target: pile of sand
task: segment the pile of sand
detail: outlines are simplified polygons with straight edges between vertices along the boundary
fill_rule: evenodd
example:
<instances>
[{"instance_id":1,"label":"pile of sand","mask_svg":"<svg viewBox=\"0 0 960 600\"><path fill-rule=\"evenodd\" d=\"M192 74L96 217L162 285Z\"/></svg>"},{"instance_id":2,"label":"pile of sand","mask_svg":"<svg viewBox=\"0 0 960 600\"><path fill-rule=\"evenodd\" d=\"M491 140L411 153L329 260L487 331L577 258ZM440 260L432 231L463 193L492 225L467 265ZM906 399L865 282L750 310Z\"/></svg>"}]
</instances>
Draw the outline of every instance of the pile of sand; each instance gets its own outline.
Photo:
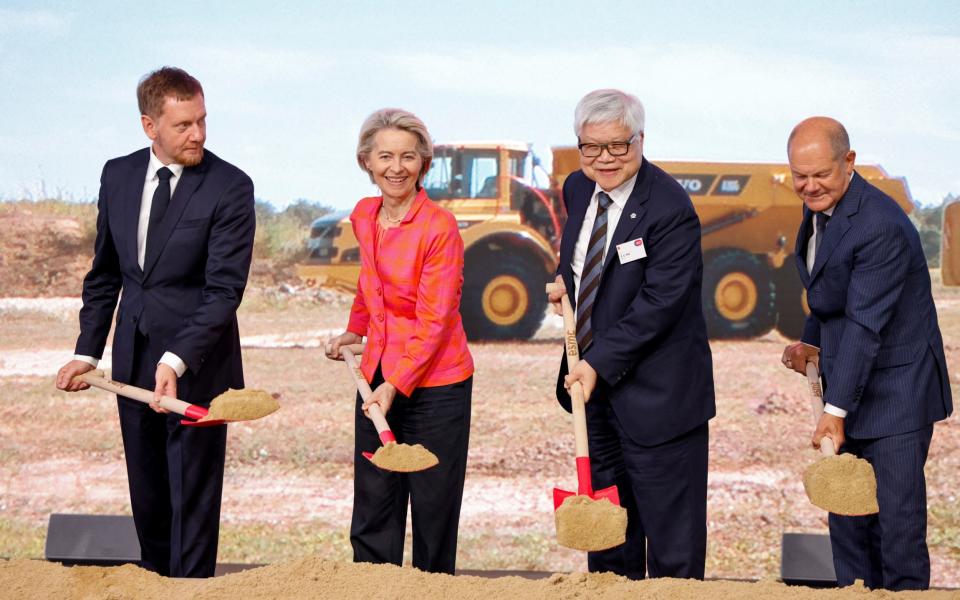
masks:
<instances>
[{"instance_id":1,"label":"pile of sand","mask_svg":"<svg viewBox=\"0 0 960 600\"><path fill-rule=\"evenodd\" d=\"M860 585L837 590L816 590L800 587L790 587L774 581L762 581L758 583L659 579L636 582L610 574L555 574L547 579L532 580L515 577L489 578L428 574L409 567L340 563L310 557L206 580L165 579L136 567L66 567L41 561L17 560L0 563L0 587L5 597L27 600L108 598L112 600L170 598L203 600L268 599L326 599L493 600L519 598L526 600L651 598L661 600L701 599L734 600L766 598L796 600L816 599L861 600L888 598L930 600L958 599L958 591L901 592L895 595L884 591L870 592Z\"/></svg>"},{"instance_id":2,"label":"pile of sand","mask_svg":"<svg viewBox=\"0 0 960 600\"><path fill-rule=\"evenodd\" d=\"M375 465L382 469L398 472L413 472L425 470L438 464L439 460L435 455L420 444L410 445L390 442L377 449L370 459Z\"/></svg>"},{"instance_id":3,"label":"pile of sand","mask_svg":"<svg viewBox=\"0 0 960 600\"><path fill-rule=\"evenodd\" d=\"M619 546L625 542L627 522L627 510L612 503L606 498L596 500L584 495L567 496L555 513L555 520L558 543L563 546L584 551L599 551Z\"/></svg>"},{"instance_id":4,"label":"pile of sand","mask_svg":"<svg viewBox=\"0 0 960 600\"><path fill-rule=\"evenodd\" d=\"M267 392L260 390L237 390L231 389L213 399L209 408L209 413L199 421L221 420L232 421L242 421L258 419L273 413L279 409L279 402Z\"/></svg>"},{"instance_id":5,"label":"pile of sand","mask_svg":"<svg viewBox=\"0 0 960 600\"><path fill-rule=\"evenodd\" d=\"M877 497L877 486L875 474L870 463L851 454L846 453L822 458L805 470L803 477L803 484L810 501L816 506L833 513L844 515L867 515L879 512Z\"/></svg>"}]
</instances>

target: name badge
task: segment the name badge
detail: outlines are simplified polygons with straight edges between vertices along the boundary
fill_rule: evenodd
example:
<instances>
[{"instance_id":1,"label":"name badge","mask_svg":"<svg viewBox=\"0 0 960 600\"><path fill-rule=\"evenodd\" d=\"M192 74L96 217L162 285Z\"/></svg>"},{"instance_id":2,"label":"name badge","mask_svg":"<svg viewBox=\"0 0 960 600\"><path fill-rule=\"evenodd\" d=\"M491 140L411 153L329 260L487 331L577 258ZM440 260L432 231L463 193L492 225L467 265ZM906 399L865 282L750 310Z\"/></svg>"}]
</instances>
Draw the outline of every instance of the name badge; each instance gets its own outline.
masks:
<instances>
[{"instance_id":1,"label":"name badge","mask_svg":"<svg viewBox=\"0 0 960 600\"><path fill-rule=\"evenodd\" d=\"M637 239L616 245L618 256L621 264L625 264L643 258L647 256L642 238Z\"/></svg>"}]
</instances>

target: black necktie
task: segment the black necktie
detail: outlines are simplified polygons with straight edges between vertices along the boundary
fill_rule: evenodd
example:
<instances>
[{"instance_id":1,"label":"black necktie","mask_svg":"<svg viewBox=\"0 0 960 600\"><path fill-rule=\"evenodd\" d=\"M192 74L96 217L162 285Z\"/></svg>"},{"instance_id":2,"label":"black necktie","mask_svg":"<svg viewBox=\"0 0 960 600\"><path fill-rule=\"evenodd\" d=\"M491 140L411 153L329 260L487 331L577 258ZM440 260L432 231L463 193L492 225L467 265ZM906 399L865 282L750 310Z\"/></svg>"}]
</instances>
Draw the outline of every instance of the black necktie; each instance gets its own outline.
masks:
<instances>
[{"instance_id":1,"label":"black necktie","mask_svg":"<svg viewBox=\"0 0 960 600\"><path fill-rule=\"evenodd\" d=\"M161 167L157 172L157 176L159 180L158 185L153 195L146 239L146 249L144 263L144 268L153 252L159 249L155 246L161 241L155 239L155 234L170 202L171 192L170 180L173 175L172 171L166 167Z\"/></svg>"},{"instance_id":2,"label":"black necktie","mask_svg":"<svg viewBox=\"0 0 960 600\"><path fill-rule=\"evenodd\" d=\"M815 215L815 224L816 230L815 249L814 256L816 257L819 252L823 237L825 233L825 229L830 218L830 216L822 212L817 212Z\"/></svg>"}]
</instances>

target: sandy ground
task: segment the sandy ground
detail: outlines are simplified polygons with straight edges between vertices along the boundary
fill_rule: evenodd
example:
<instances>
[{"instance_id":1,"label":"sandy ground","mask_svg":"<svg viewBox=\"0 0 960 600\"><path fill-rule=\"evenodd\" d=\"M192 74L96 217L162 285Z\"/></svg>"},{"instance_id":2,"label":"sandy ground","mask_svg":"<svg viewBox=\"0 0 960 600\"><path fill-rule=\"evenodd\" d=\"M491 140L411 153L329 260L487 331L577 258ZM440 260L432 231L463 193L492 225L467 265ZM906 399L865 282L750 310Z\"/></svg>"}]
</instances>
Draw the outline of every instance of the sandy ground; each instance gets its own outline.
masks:
<instances>
[{"instance_id":1,"label":"sandy ground","mask_svg":"<svg viewBox=\"0 0 960 600\"><path fill-rule=\"evenodd\" d=\"M309 555L332 560L350 560L348 531L352 492L352 386L343 366L324 359L318 344L345 324L350 299L252 291L240 311L248 385L280 394L281 412L265 420L230 426L222 521L220 561L271 563ZM41 557L47 517L52 512L130 514L114 398L98 390L68 396L53 389L52 374L69 357L76 332L77 298L0 298L0 379L6 392L0 399L0 556ZM576 487L570 420L551 396L561 350L559 319L550 316L534 340L526 343L483 343L470 346L476 362L471 448L461 524L458 567L464 569L583 570L586 562L581 553L558 547L554 539L551 489ZM785 532L826 533L825 513L807 503L799 476L817 456L808 446L811 427L804 380L780 367L778 359L786 340L774 332L756 340L713 343L719 416L712 421L707 576L756 579L779 576L781 535ZM960 586L960 516L956 497L960 474L960 427L954 418L937 427L927 469L933 586ZM960 297L948 291L937 298L953 380L960 381Z\"/></svg>"}]
</instances>

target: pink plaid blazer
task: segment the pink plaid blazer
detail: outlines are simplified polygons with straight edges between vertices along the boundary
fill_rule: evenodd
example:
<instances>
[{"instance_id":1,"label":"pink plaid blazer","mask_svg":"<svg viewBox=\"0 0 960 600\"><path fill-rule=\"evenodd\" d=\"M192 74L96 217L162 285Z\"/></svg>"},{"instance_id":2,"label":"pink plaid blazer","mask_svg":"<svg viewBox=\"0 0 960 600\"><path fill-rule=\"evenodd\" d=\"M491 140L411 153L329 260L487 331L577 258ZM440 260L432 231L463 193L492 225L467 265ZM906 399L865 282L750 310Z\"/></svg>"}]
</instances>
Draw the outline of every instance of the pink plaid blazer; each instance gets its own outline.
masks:
<instances>
[{"instance_id":1,"label":"pink plaid blazer","mask_svg":"<svg viewBox=\"0 0 960 600\"><path fill-rule=\"evenodd\" d=\"M459 311L463 280L464 247L454 216L432 202L422 188L399 226L382 231L381 247L376 247L377 215L383 201L382 197L367 197L359 201L350 218L360 248L361 268L358 286L347 329L368 338L360 369L369 382L380 364L385 378L408 398L416 388L439 386L463 381L473 374L474 369Z\"/></svg>"}]
</instances>

